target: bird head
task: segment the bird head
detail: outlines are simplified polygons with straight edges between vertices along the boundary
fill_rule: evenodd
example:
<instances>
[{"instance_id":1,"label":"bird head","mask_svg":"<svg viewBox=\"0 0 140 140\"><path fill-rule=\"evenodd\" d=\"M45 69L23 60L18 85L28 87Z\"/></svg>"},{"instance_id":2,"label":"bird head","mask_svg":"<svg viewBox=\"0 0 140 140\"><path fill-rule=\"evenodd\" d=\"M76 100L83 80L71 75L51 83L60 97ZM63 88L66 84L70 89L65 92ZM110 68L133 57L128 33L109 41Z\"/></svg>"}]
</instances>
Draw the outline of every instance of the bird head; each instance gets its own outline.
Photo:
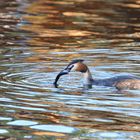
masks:
<instances>
[{"instance_id":1,"label":"bird head","mask_svg":"<svg viewBox=\"0 0 140 140\"><path fill-rule=\"evenodd\" d=\"M88 70L87 66L82 62L85 61L81 59L77 59L72 61L66 66L67 67L63 69L56 77L54 84L57 85L57 83L60 77L63 75L69 74L71 71L75 71L79 72L84 73Z\"/></svg>"}]
</instances>

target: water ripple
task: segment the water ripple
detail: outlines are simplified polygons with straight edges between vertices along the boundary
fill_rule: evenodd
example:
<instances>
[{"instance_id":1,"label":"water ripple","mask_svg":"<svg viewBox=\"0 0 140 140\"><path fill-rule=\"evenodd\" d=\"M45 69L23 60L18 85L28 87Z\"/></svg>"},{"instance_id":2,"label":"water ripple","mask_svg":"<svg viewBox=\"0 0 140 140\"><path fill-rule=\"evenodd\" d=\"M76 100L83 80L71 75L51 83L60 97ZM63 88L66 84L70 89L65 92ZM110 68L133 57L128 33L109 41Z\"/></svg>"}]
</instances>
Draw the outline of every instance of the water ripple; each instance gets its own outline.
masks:
<instances>
[{"instance_id":1,"label":"water ripple","mask_svg":"<svg viewBox=\"0 0 140 140\"><path fill-rule=\"evenodd\" d=\"M139 62L140 58L139 47L140 43L139 24L140 6L137 0L126 0L117 1L95 0L73 0L67 1L61 0L38 0L34 1L26 0L19 0L15 1L1 1L0 26L0 57L1 61L0 66L0 109L1 119L0 139L66 139L72 140L77 139L111 139L115 140L122 139L140 139L139 130L140 132L140 116L139 105L140 97L139 90L118 91L114 88L93 86L91 90L83 90L81 74L77 73L72 73L61 78L59 82L59 88L54 88L53 83L56 76L72 59L82 58L86 60L85 62L89 67L95 78L105 78L120 74L127 74L129 73L140 76L139 71L140 66Z\"/></svg>"}]
</instances>

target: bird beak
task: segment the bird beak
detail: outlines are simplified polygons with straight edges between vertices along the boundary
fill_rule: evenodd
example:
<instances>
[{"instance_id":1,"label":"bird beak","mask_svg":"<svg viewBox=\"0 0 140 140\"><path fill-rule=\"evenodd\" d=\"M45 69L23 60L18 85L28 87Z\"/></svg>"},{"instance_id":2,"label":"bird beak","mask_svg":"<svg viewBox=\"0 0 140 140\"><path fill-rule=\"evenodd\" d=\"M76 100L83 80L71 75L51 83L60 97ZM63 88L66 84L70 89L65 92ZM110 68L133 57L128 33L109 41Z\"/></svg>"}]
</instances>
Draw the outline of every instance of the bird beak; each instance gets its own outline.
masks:
<instances>
[{"instance_id":1,"label":"bird beak","mask_svg":"<svg viewBox=\"0 0 140 140\"><path fill-rule=\"evenodd\" d=\"M67 69L62 70L57 76L56 76L54 84L56 88L58 86L57 83L59 79L62 75L65 75L69 73L71 71Z\"/></svg>"}]
</instances>

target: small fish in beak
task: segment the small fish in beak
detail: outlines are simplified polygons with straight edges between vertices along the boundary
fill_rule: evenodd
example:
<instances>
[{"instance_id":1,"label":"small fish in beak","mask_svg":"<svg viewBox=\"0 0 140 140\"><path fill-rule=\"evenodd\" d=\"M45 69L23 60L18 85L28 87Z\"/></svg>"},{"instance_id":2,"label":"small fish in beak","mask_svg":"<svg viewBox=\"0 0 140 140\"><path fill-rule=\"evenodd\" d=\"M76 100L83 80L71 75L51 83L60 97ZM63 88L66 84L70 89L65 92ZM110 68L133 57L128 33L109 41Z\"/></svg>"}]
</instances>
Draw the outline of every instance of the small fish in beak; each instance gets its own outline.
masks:
<instances>
[{"instance_id":1,"label":"small fish in beak","mask_svg":"<svg viewBox=\"0 0 140 140\"><path fill-rule=\"evenodd\" d=\"M68 74L70 72L66 69L63 70L57 75L55 79L54 85L57 89L58 84L57 83L61 76L64 75Z\"/></svg>"}]
</instances>

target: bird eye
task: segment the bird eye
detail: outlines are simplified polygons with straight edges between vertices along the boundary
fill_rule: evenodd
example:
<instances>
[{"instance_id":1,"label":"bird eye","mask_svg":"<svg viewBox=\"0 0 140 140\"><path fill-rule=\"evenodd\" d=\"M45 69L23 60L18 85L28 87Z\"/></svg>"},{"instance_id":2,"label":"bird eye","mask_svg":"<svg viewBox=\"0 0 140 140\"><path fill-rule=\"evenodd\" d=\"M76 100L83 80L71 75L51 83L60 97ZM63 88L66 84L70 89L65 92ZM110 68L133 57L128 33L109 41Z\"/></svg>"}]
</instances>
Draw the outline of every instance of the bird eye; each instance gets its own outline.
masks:
<instances>
[{"instance_id":1,"label":"bird eye","mask_svg":"<svg viewBox=\"0 0 140 140\"><path fill-rule=\"evenodd\" d=\"M74 66L75 65L72 65L68 66L68 69L71 70Z\"/></svg>"}]
</instances>

